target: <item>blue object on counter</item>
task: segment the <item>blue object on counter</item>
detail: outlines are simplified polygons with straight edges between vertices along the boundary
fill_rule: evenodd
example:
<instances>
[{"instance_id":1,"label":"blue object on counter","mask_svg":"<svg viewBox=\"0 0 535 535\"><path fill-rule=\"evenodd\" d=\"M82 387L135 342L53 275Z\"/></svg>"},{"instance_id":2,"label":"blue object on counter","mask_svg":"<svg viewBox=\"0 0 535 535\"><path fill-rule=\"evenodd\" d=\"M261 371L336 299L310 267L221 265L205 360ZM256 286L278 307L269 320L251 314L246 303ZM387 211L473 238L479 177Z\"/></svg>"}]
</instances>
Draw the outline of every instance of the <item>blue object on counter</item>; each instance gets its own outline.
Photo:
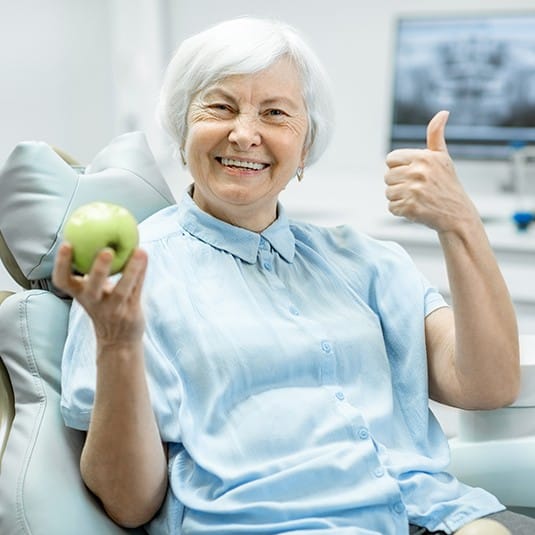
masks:
<instances>
[{"instance_id":1,"label":"blue object on counter","mask_svg":"<svg viewBox=\"0 0 535 535\"><path fill-rule=\"evenodd\" d=\"M518 230L525 231L532 222L535 221L535 213L531 212L520 211L513 213L513 220Z\"/></svg>"},{"instance_id":2,"label":"blue object on counter","mask_svg":"<svg viewBox=\"0 0 535 535\"><path fill-rule=\"evenodd\" d=\"M513 140L512 142L511 140L510 147L514 150L518 150L523 148L528 144L524 141L520 140Z\"/></svg>"}]
</instances>

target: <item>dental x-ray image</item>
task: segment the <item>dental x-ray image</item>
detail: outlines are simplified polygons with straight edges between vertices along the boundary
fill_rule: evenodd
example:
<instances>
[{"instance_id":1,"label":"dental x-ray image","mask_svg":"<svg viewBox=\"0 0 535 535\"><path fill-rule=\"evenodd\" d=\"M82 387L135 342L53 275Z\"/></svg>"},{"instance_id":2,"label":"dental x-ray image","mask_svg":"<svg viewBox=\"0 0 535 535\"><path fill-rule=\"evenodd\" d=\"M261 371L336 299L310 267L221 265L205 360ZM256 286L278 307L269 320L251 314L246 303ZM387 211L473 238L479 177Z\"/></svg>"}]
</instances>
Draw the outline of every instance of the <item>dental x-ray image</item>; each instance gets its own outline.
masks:
<instances>
[{"instance_id":1,"label":"dental x-ray image","mask_svg":"<svg viewBox=\"0 0 535 535\"><path fill-rule=\"evenodd\" d=\"M510 143L527 143L535 141L535 14L530 16L466 16L461 18L401 19L398 24L394 64L395 74L393 105L392 146L415 140L423 141L424 126L439 109L450 109L449 133L458 154L475 157L505 155L505 151Z\"/></svg>"}]
</instances>

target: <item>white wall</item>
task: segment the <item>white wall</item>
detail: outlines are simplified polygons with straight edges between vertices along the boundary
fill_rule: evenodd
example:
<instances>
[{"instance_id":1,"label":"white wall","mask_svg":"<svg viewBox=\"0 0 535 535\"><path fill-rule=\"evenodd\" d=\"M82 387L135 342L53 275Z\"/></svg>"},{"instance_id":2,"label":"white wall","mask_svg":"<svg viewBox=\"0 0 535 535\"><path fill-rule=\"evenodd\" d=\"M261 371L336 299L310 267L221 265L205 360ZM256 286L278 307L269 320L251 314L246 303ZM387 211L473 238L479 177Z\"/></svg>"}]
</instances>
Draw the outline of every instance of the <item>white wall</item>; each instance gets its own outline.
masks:
<instances>
[{"instance_id":1,"label":"white wall","mask_svg":"<svg viewBox=\"0 0 535 535\"><path fill-rule=\"evenodd\" d=\"M0 90L0 162L3 162L15 143L28 139L41 139L59 146L84 160L112 134L113 117L112 76L108 7L105 1L88 2L84 0L16 0L0 0L0 51L1 81Z\"/></svg>"}]
</instances>

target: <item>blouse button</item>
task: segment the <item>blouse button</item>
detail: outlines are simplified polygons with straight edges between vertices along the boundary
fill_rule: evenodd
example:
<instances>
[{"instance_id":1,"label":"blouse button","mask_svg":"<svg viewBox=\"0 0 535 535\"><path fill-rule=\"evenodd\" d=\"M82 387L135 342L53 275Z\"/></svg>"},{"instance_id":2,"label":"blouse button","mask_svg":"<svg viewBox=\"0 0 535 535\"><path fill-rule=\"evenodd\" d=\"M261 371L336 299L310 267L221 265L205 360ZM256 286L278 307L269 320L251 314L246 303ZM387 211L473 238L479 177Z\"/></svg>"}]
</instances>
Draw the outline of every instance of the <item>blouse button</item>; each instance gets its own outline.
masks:
<instances>
[{"instance_id":1,"label":"blouse button","mask_svg":"<svg viewBox=\"0 0 535 535\"><path fill-rule=\"evenodd\" d=\"M367 429L363 427L359 429L358 434L359 438L363 440L365 440L369 438L369 433Z\"/></svg>"},{"instance_id":2,"label":"blouse button","mask_svg":"<svg viewBox=\"0 0 535 535\"><path fill-rule=\"evenodd\" d=\"M331 344L327 341L323 341L321 342L321 346L322 350L326 353L330 353L331 352L332 348Z\"/></svg>"},{"instance_id":3,"label":"blouse button","mask_svg":"<svg viewBox=\"0 0 535 535\"><path fill-rule=\"evenodd\" d=\"M264 262L263 267L264 265L264 267L267 271L271 271L272 269L272 264L268 262Z\"/></svg>"},{"instance_id":4,"label":"blouse button","mask_svg":"<svg viewBox=\"0 0 535 535\"><path fill-rule=\"evenodd\" d=\"M343 392L339 391L338 393L337 391L335 395L338 400L344 400L345 396L344 396Z\"/></svg>"},{"instance_id":5,"label":"blouse button","mask_svg":"<svg viewBox=\"0 0 535 535\"><path fill-rule=\"evenodd\" d=\"M378 478L382 477L384 474L385 473L383 468L381 467L377 467L374 471L374 475Z\"/></svg>"},{"instance_id":6,"label":"blouse button","mask_svg":"<svg viewBox=\"0 0 535 535\"><path fill-rule=\"evenodd\" d=\"M393 505L393 509L396 513L400 514L404 512L405 508L404 504L400 501L401 502L397 502Z\"/></svg>"}]
</instances>

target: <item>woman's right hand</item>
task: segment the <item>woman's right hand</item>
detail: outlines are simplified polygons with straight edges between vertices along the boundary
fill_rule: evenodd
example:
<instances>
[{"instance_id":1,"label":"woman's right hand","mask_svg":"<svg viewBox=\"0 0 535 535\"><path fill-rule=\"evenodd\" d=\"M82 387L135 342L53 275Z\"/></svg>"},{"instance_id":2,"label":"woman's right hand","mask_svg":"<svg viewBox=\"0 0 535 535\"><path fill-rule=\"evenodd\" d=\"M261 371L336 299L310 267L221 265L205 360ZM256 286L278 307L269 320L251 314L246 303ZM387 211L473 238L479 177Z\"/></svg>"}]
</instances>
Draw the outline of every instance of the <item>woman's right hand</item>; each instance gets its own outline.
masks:
<instances>
[{"instance_id":1,"label":"woman's right hand","mask_svg":"<svg viewBox=\"0 0 535 535\"><path fill-rule=\"evenodd\" d=\"M141 292L147 265L147 253L139 248L134 251L119 279L110 279L110 270L113 254L111 250L103 250L97 255L89 274L82 276L72 273L72 247L64 242L59 249L52 276L54 285L77 300L92 320L96 334L97 348L96 386L91 419L80 461L81 474L86 485L99 499L112 519L123 526L138 526L149 521L162 505L167 489L167 460L152 407L145 373L143 345L144 320L141 303Z\"/></svg>"},{"instance_id":2,"label":"woman's right hand","mask_svg":"<svg viewBox=\"0 0 535 535\"><path fill-rule=\"evenodd\" d=\"M136 249L130 258L118 282L110 280L110 268L113 257L113 251L104 248L96 257L89 274L83 276L72 273L72 246L65 241L60 247L56 258L52 277L52 281L55 286L78 301L92 320L99 345L130 345L139 343L143 335L144 321L141 303L141 292L147 265L147 254L141 249Z\"/></svg>"}]
</instances>

